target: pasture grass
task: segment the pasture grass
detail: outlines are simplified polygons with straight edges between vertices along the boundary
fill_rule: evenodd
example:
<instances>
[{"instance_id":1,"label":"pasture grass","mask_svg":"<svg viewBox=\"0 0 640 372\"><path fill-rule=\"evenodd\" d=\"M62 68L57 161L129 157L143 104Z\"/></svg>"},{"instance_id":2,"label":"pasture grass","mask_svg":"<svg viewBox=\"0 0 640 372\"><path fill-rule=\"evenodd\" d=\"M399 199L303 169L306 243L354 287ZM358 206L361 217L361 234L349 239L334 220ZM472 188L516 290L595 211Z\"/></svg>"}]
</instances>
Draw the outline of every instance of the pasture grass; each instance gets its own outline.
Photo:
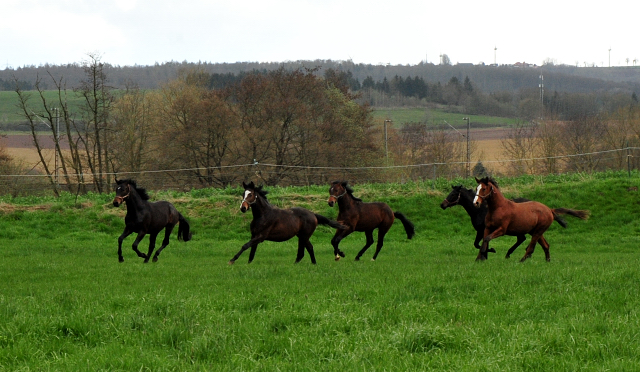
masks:
<instances>
[{"instance_id":1,"label":"pasture grass","mask_svg":"<svg viewBox=\"0 0 640 372\"><path fill-rule=\"evenodd\" d=\"M399 222L394 225L376 262L369 261L373 251L367 252L359 263L352 260L365 241L363 234L353 234L340 243L347 259L333 262L330 228L319 227L313 238L318 265L311 265L308 256L295 265L296 241L260 244L254 262L247 265L248 251L231 267L227 262L249 238L248 227L252 215L239 213L240 189L206 189L187 192L151 192L152 200L171 200L190 221L194 234L192 242L178 242L175 236L156 264L144 264L131 250L132 236L124 242L125 263L117 263L117 238L123 228L124 209L111 207L112 195L91 194L83 196L0 198L0 370L327 370L440 370L461 371L638 370L640 350L640 275L638 205L638 174L611 173L499 179L506 196L526 196L551 206L591 210L592 216L587 222L569 217L567 230L554 223L546 235L551 247L551 263L547 263L540 248L526 263L517 262L525 250L521 246L508 261L502 257L515 238L504 236L491 243L498 252L482 263L475 263L474 233L465 212L458 207L443 211L438 206L454 182L472 186L469 180L353 185L356 195L368 201L379 200L406 214L416 225L417 236L408 241ZM328 186L270 188L269 201L281 207L300 205L335 219L338 210L327 207Z\"/></svg>"},{"instance_id":2,"label":"pasture grass","mask_svg":"<svg viewBox=\"0 0 640 372\"><path fill-rule=\"evenodd\" d=\"M466 126L466 122L463 118L469 117L472 126L483 125L483 126L506 127L516 124L517 119L513 118L489 116L485 115L472 115L461 113L451 112L441 109L426 107L417 108L391 107L375 107L373 113L373 117L381 121L388 119L392 120L392 124L398 129L405 123L425 123L441 125L446 125L445 122L455 126Z\"/></svg>"}]
</instances>

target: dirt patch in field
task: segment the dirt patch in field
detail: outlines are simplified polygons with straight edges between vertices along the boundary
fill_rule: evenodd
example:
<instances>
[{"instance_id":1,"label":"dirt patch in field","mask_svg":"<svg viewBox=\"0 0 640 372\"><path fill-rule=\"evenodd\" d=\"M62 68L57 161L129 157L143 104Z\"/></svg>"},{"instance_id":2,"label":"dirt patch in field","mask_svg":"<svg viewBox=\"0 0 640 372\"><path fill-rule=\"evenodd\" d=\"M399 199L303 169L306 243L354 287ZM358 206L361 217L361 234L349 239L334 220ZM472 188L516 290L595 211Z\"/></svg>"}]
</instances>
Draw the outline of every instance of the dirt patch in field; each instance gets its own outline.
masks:
<instances>
[{"instance_id":1,"label":"dirt patch in field","mask_svg":"<svg viewBox=\"0 0 640 372\"><path fill-rule=\"evenodd\" d=\"M0 203L0 213L5 213L3 214L12 213L18 211L46 211L50 209L51 205L46 204L42 205L25 206L21 206L10 204L4 203Z\"/></svg>"}]
</instances>

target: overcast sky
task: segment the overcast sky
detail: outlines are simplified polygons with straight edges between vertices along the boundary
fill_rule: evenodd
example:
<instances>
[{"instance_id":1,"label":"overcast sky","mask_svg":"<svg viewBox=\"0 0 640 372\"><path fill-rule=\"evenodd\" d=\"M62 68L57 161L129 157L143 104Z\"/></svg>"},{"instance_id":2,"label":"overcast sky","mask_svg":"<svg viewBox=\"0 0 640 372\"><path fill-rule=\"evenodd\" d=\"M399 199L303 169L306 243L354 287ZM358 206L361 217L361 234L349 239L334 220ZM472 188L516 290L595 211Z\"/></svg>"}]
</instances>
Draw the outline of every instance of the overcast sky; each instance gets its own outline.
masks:
<instances>
[{"instance_id":1,"label":"overcast sky","mask_svg":"<svg viewBox=\"0 0 640 372\"><path fill-rule=\"evenodd\" d=\"M640 66L640 3L636 0L613 0L602 2L581 2L561 0L499 1L398 0L388 1L366 0L97 0L2 0L0 6L0 69L33 65L83 62L91 51L102 55L102 61L115 65L150 65L169 61L208 62L276 62L319 59L350 60L356 63L415 65L425 60L438 64L440 54L447 54L452 63L488 63L511 64L517 62L541 64L548 58L558 63L605 66L612 65L633 65L633 59Z\"/></svg>"}]
</instances>

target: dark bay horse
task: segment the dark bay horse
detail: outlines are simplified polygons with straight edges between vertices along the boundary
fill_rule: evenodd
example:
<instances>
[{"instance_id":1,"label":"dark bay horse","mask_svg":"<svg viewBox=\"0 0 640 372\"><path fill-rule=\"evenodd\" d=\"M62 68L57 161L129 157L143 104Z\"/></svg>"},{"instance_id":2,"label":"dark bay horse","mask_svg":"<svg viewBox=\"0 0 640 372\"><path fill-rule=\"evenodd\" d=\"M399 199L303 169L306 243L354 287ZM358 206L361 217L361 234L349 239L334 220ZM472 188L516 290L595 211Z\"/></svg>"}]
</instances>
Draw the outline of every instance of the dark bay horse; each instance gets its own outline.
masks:
<instances>
[{"instance_id":1,"label":"dark bay horse","mask_svg":"<svg viewBox=\"0 0 640 372\"><path fill-rule=\"evenodd\" d=\"M253 261L258 244L266 240L277 242L286 241L298 235L298 249L296 263L300 262L304 256L305 247L309 255L312 263L317 264L310 239L318 224L326 225L338 229L345 228L341 224L303 208L296 207L288 209L282 209L272 206L267 200L267 191L263 190L262 186L256 187L252 181L248 185L243 182L243 186L245 190L240 210L244 213L250 208L254 217L250 225L251 238L228 263L233 264L245 250L251 247L248 263Z\"/></svg>"},{"instance_id":2,"label":"dark bay horse","mask_svg":"<svg viewBox=\"0 0 640 372\"><path fill-rule=\"evenodd\" d=\"M487 202L482 203L477 209L472 202L475 196L475 190L465 188L461 185L456 186L452 186L452 190L440 205L443 210L458 205L462 206L468 214L471 220L472 225L476 231L476 235L474 245L477 249L481 249L480 241L484 238L485 220L488 210ZM517 241L508 251L505 258L510 258L510 256L515 250L519 246L527 239L524 234L516 235ZM519 203L530 201L524 198L514 198L513 201ZM488 248L486 252L495 252L494 248Z\"/></svg>"},{"instance_id":3,"label":"dark bay horse","mask_svg":"<svg viewBox=\"0 0 640 372\"><path fill-rule=\"evenodd\" d=\"M166 201L148 202L149 196L144 188L137 187L136 182L130 179L116 180L116 195L113 201L114 207L119 207L122 203L126 203L127 211L125 218L125 230L118 239L118 254L120 263L124 261L122 254L122 241L133 232L138 234L132 246L133 250L147 263L151 257L155 247L156 238L161 230L165 228L165 236L161 246L153 257L153 262L157 262L159 254L169 243L170 235L175 225L179 223L178 239L186 242L192 238L189 225L185 218L180 214L172 204ZM148 253L144 254L138 250L138 244L148 233L150 242Z\"/></svg>"},{"instance_id":4,"label":"dark bay horse","mask_svg":"<svg viewBox=\"0 0 640 372\"><path fill-rule=\"evenodd\" d=\"M336 261L345 256L343 252L339 250L339 242L354 231L365 232L366 240L366 244L358 253L355 258L356 262L374 242L373 236L373 232L377 227L378 231L378 240L376 250L371 261L375 261L384 243L384 237L394 223L394 219L397 218L401 221L407 234L407 238L411 239L415 233L414 225L401 212L393 212L387 204L380 202L366 203L353 195L353 191L346 181L333 181L329 190L330 197L327 202L331 208L337 201L339 209L337 221L347 227L346 229L338 230L331 241L334 251Z\"/></svg>"},{"instance_id":5,"label":"dark bay horse","mask_svg":"<svg viewBox=\"0 0 640 372\"><path fill-rule=\"evenodd\" d=\"M587 219L589 215L588 211L560 208L552 209L541 203L533 201L521 203L516 203L504 197L495 181L489 177L476 180L478 184L474 201L474 205L479 208L486 199L488 210L485 220L485 227L483 243L476 260L483 260L487 258L482 254L487 251L489 241L503 235L520 235L527 234L531 235L531 239L521 263L531 256L534 251L536 243L540 244L545 253L546 261L550 261L549 245L543 235L553 222L557 221L562 227L566 227L566 222L558 217L562 214L567 214L582 219Z\"/></svg>"}]
</instances>

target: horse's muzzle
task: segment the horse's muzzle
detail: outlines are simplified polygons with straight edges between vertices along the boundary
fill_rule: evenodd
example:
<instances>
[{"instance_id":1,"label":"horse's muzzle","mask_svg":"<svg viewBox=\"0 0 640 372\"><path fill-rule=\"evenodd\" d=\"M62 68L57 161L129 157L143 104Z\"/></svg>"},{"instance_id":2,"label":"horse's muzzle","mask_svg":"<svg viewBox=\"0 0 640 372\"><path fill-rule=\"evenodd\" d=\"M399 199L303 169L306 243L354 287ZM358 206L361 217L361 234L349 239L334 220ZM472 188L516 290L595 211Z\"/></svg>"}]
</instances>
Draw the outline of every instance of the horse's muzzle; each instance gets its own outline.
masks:
<instances>
[{"instance_id":1,"label":"horse's muzzle","mask_svg":"<svg viewBox=\"0 0 640 372\"><path fill-rule=\"evenodd\" d=\"M243 201L240 208L241 212L244 213L249 209L249 207L248 203L247 203Z\"/></svg>"},{"instance_id":2,"label":"horse's muzzle","mask_svg":"<svg viewBox=\"0 0 640 372\"><path fill-rule=\"evenodd\" d=\"M449 207L449 201L445 199L440 205L440 207L444 210Z\"/></svg>"},{"instance_id":3,"label":"horse's muzzle","mask_svg":"<svg viewBox=\"0 0 640 372\"><path fill-rule=\"evenodd\" d=\"M331 196L328 200L328 205L331 207L333 207L336 201L334 196Z\"/></svg>"},{"instance_id":4,"label":"horse's muzzle","mask_svg":"<svg viewBox=\"0 0 640 372\"><path fill-rule=\"evenodd\" d=\"M123 203L124 199L122 197L118 196L116 197L115 197L113 201L113 205L116 207L118 207Z\"/></svg>"}]
</instances>

